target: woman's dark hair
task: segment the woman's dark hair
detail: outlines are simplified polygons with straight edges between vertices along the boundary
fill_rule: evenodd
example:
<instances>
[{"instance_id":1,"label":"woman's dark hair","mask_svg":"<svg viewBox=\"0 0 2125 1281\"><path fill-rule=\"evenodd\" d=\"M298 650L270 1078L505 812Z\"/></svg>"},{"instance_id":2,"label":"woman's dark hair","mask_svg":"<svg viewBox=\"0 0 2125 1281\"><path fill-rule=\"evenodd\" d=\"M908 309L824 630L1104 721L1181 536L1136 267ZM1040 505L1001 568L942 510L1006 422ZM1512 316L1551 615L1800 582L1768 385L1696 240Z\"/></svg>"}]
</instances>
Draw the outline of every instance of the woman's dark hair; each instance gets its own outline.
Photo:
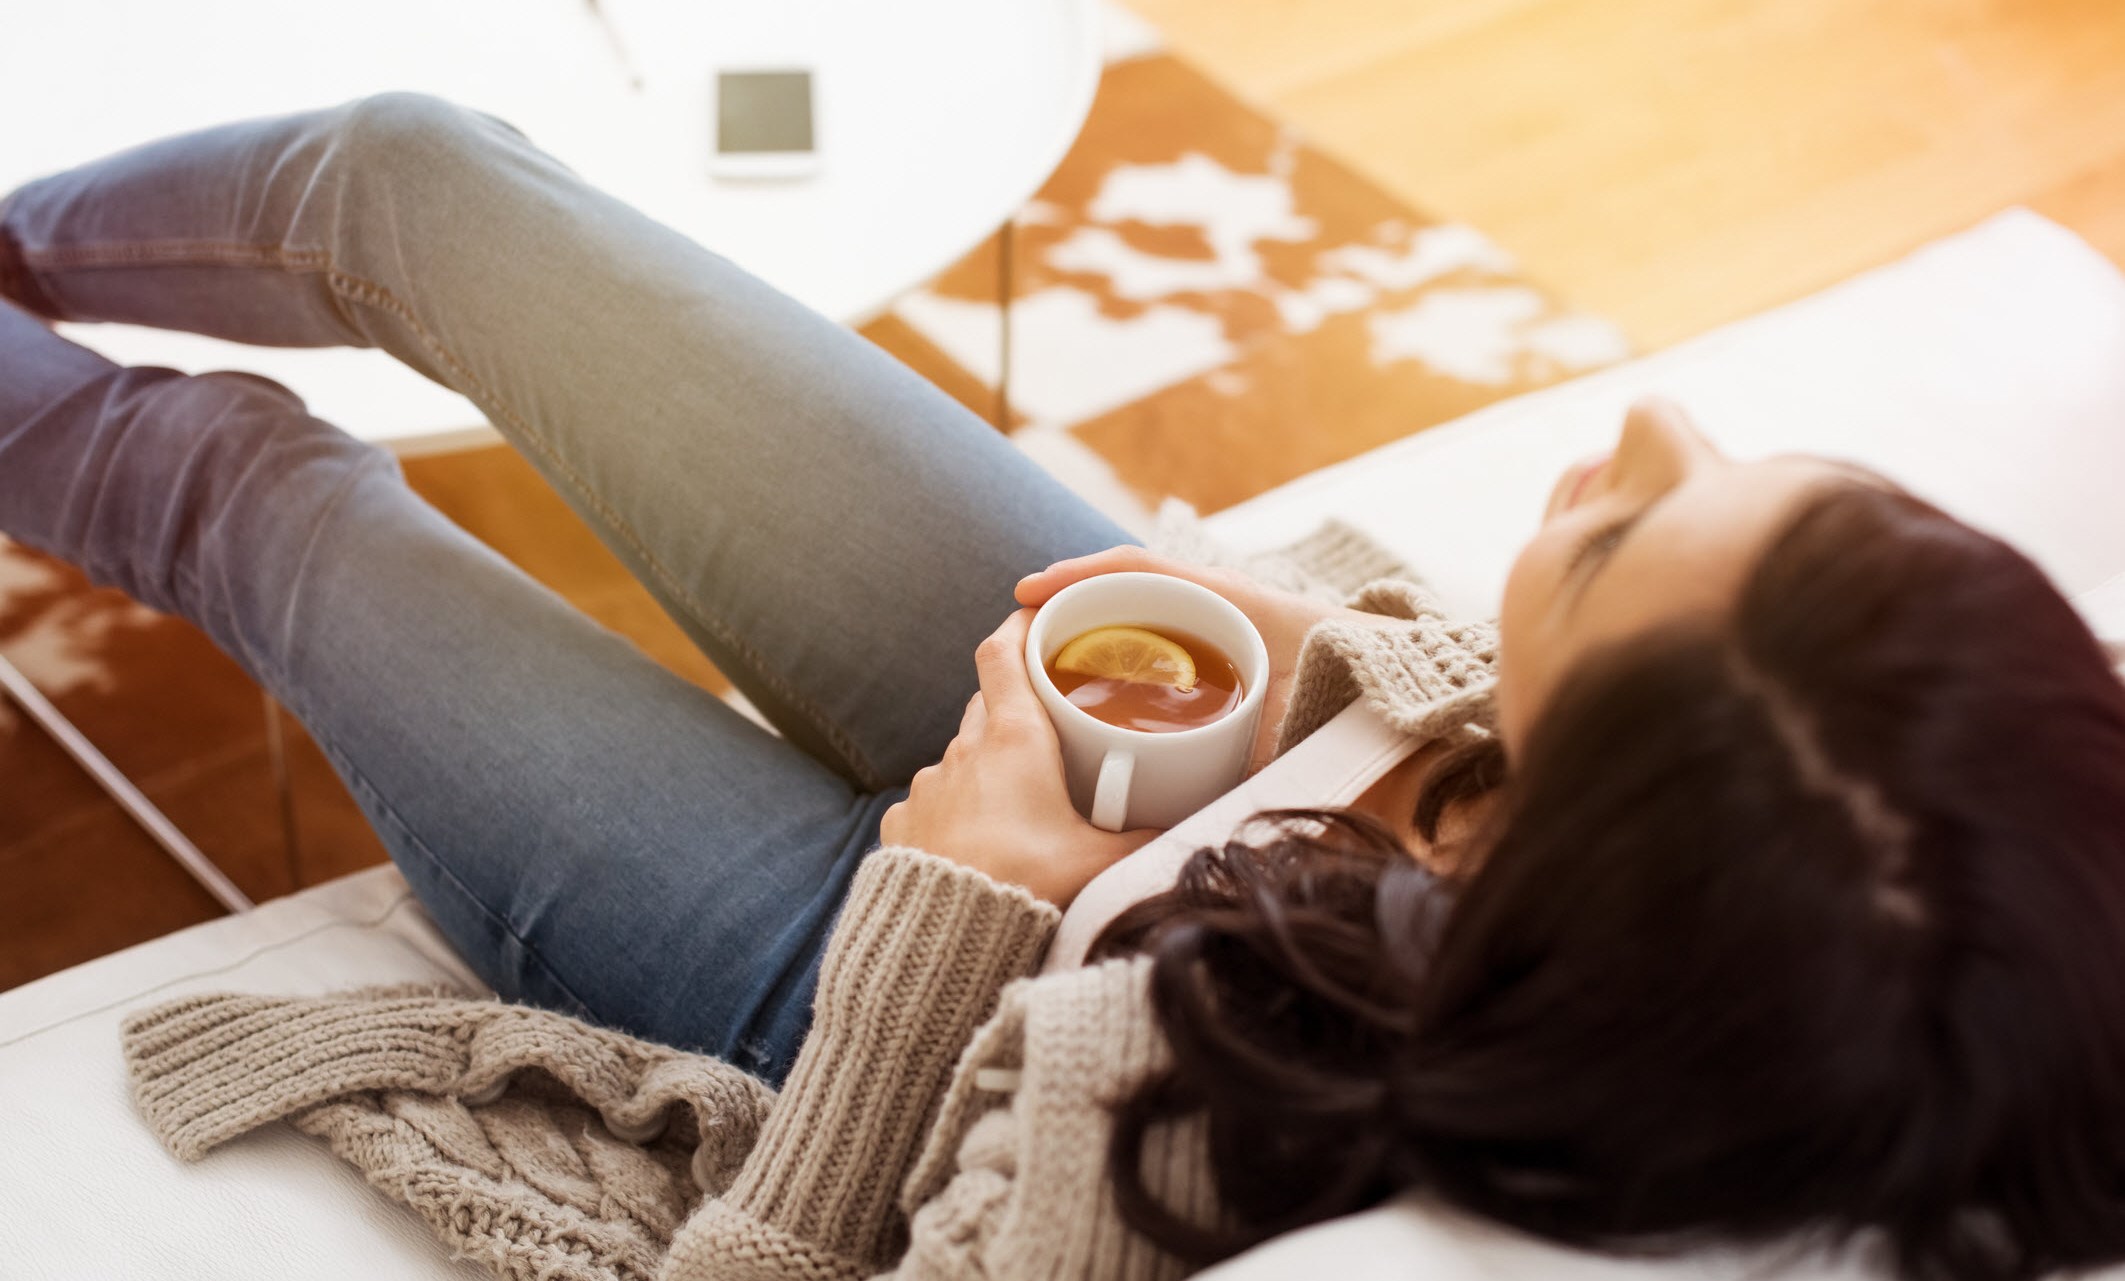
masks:
<instances>
[{"instance_id":1,"label":"woman's dark hair","mask_svg":"<svg viewBox=\"0 0 2125 1281\"><path fill-rule=\"evenodd\" d=\"M1842 483L1807 501L1755 566L1731 615L1642 637L1584 661L1549 699L1490 799L1467 875L1438 881L1378 821L1351 809L1264 811L1276 838L1196 851L1175 888L1116 919L1093 955L1149 954L1154 1011L1174 1050L1174 1068L1118 1104L1108 1169L1126 1220L1172 1252L1201 1263L1412 1188L1566 1245L1661 1252L1715 1243L1867 1239L1906 1278L1999 1281L2125 1258L2125 690L2082 619L2025 556L1906 494ZM1143 1179L1148 1135L1173 1121L1205 1126L1223 1219L1211 1224L1170 1210ZM1491 740L1434 776L1417 818L1431 840L1445 800L1502 773Z\"/></svg>"}]
</instances>

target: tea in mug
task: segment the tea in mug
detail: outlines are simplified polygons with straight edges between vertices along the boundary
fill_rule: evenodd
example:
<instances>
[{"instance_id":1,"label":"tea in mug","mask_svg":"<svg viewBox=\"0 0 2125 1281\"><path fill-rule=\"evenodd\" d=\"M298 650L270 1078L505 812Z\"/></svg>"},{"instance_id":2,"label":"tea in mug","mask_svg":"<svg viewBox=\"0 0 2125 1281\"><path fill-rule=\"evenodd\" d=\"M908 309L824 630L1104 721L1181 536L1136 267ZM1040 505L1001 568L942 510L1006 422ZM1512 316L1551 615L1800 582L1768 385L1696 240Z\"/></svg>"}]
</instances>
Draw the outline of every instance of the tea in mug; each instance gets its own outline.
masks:
<instances>
[{"instance_id":1,"label":"tea in mug","mask_svg":"<svg viewBox=\"0 0 2125 1281\"><path fill-rule=\"evenodd\" d=\"M1095 627L1064 644L1044 665L1051 682L1068 701L1103 722L1122 728L1148 732L1178 732L1210 724L1236 709L1245 695L1237 665L1217 647L1195 634L1172 628L1130 624Z\"/></svg>"}]
</instances>

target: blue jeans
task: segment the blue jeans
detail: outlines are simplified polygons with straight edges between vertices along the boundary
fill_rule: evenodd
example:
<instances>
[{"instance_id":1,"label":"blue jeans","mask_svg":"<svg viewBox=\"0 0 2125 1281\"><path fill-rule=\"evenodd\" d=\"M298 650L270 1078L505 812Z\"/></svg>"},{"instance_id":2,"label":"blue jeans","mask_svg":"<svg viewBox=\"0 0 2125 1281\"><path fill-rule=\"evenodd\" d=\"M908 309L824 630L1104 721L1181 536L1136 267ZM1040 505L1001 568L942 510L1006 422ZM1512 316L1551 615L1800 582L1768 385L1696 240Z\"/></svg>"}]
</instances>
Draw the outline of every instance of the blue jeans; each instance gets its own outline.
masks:
<instances>
[{"instance_id":1,"label":"blue jeans","mask_svg":"<svg viewBox=\"0 0 2125 1281\"><path fill-rule=\"evenodd\" d=\"M822 948L855 869L915 771L940 757L977 685L972 648L1012 610L1014 580L1055 560L1133 541L979 419L866 341L595 188L498 119L427 96L387 93L313 112L236 123L142 145L21 187L0 208L48 302L68 319L122 321L278 346L374 345L477 402L783 736L667 671L524 575L409 491L392 456L315 417L283 386L252 375L119 367L0 301L0 531L200 626L306 725L457 950L500 994L727 1059L779 1083L806 1031Z\"/></svg>"}]
</instances>

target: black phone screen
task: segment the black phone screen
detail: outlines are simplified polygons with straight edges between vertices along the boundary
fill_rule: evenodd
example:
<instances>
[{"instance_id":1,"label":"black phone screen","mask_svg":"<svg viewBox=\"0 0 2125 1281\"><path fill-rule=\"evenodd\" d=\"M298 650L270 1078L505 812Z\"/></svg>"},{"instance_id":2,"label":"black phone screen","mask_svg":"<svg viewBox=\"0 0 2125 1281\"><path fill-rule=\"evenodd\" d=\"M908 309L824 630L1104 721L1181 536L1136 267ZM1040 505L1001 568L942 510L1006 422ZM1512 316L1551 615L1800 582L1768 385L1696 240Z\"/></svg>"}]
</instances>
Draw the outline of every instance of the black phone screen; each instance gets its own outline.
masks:
<instances>
[{"instance_id":1,"label":"black phone screen","mask_svg":"<svg viewBox=\"0 0 2125 1281\"><path fill-rule=\"evenodd\" d=\"M726 153L785 152L807 152L813 149L811 73L803 70L719 73L717 95L717 150Z\"/></svg>"}]
</instances>

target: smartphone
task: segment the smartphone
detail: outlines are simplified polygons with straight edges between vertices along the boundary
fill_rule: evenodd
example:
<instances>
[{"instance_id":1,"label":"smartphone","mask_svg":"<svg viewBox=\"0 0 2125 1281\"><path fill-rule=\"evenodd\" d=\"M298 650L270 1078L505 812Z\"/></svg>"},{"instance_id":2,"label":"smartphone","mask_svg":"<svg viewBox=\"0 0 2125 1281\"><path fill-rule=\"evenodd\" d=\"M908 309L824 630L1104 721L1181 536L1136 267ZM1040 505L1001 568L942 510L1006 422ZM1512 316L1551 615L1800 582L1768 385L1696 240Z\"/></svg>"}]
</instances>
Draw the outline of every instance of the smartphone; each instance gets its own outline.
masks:
<instances>
[{"instance_id":1,"label":"smartphone","mask_svg":"<svg viewBox=\"0 0 2125 1281\"><path fill-rule=\"evenodd\" d=\"M815 134L814 79L810 69L795 67L718 69L714 83L711 136L715 142L710 163L711 174L732 177L798 177L813 173L819 167Z\"/></svg>"}]
</instances>

